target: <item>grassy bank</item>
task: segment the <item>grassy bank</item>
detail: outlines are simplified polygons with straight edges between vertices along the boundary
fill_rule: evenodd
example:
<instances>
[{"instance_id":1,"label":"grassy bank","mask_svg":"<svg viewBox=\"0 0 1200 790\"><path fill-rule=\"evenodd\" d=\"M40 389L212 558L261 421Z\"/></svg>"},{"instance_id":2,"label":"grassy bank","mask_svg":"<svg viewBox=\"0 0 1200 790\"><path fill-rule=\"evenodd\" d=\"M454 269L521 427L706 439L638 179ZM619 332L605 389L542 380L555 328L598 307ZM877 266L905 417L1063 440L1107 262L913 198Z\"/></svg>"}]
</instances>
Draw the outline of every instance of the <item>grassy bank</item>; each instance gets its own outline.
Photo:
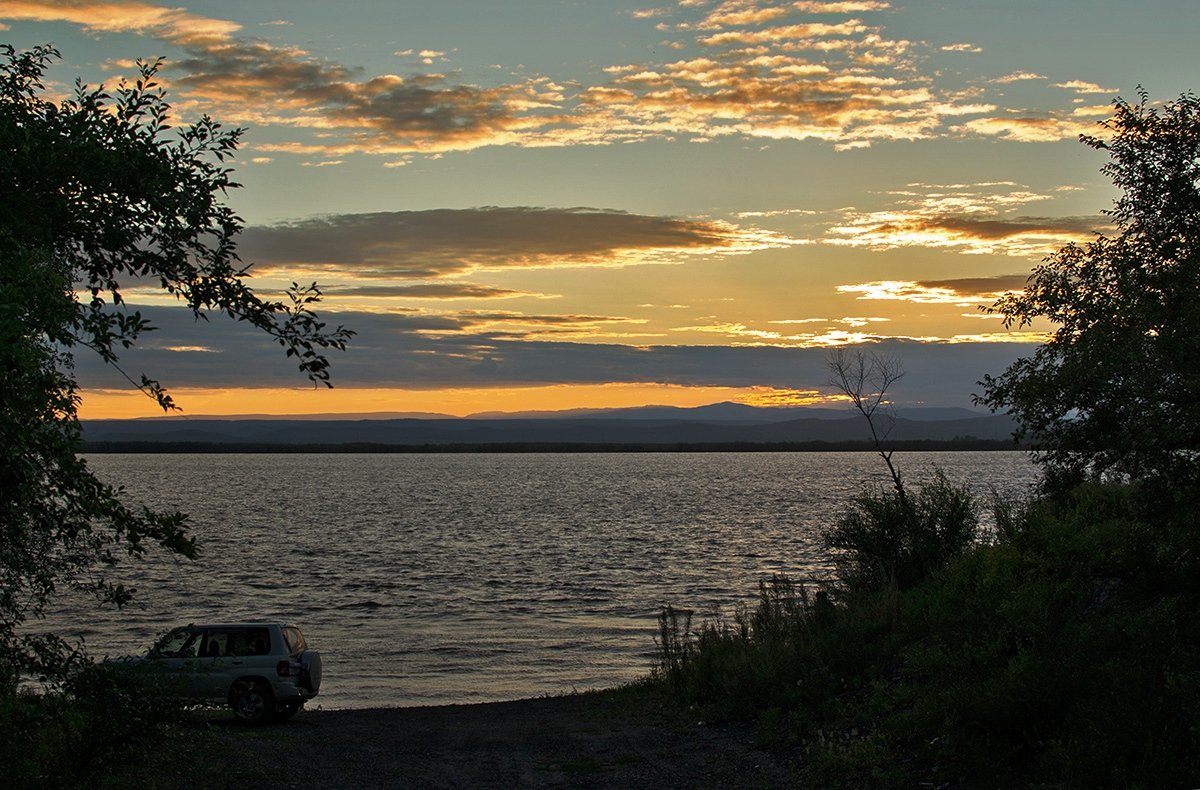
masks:
<instances>
[{"instance_id":1,"label":"grassy bank","mask_svg":"<svg viewBox=\"0 0 1200 790\"><path fill-rule=\"evenodd\" d=\"M663 613L659 679L679 705L694 708L703 718L756 718L764 742L804 755L813 779L824 785L907 786L979 786L1048 785L1147 787L1192 786L1200 775L1200 546L1193 492L1113 485L1081 487L1061 496L998 509L998 529L908 583L860 577L829 591L805 588L778 577L762 582L757 607L694 623L674 609Z\"/></svg>"}]
</instances>

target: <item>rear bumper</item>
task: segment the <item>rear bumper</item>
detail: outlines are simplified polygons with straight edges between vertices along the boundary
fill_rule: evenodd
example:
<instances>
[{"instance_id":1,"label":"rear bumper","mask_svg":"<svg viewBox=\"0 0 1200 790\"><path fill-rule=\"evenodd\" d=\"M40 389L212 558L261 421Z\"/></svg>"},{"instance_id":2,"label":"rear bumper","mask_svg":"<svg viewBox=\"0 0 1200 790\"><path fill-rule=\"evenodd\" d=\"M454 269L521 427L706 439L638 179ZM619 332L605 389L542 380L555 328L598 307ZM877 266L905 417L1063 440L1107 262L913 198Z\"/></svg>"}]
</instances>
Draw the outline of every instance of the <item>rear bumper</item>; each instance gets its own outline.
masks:
<instances>
[{"instance_id":1,"label":"rear bumper","mask_svg":"<svg viewBox=\"0 0 1200 790\"><path fill-rule=\"evenodd\" d=\"M301 702L306 701L315 697L317 693L303 687L290 683L276 683L272 684L275 697L278 702Z\"/></svg>"}]
</instances>

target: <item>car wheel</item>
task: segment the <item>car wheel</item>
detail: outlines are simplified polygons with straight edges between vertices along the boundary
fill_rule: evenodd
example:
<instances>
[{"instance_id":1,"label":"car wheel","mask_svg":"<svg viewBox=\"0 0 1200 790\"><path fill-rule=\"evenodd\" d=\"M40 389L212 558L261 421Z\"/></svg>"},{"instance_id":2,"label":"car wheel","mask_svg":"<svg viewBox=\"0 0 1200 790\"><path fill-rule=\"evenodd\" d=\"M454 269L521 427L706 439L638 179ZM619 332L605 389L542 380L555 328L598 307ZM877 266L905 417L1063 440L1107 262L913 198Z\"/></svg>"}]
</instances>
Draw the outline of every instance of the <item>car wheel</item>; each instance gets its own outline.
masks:
<instances>
[{"instance_id":1,"label":"car wheel","mask_svg":"<svg viewBox=\"0 0 1200 790\"><path fill-rule=\"evenodd\" d=\"M285 721L295 716L298 711L303 707L304 702L292 702L290 703L283 703L278 706L275 713L276 720L281 721Z\"/></svg>"},{"instance_id":2,"label":"car wheel","mask_svg":"<svg viewBox=\"0 0 1200 790\"><path fill-rule=\"evenodd\" d=\"M259 680L238 680L231 689L229 697L230 705L236 718L241 721L251 724L263 724L268 722L273 718L275 706L273 693L267 684Z\"/></svg>"}]
</instances>

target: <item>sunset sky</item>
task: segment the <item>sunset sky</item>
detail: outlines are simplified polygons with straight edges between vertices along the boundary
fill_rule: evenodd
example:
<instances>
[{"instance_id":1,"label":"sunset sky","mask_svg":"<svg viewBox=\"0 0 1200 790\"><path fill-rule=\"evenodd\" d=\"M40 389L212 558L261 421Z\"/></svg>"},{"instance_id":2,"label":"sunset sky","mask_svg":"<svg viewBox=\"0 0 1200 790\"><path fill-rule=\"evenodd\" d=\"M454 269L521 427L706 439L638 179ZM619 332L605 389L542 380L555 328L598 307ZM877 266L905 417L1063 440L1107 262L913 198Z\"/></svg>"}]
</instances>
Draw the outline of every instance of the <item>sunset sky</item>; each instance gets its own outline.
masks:
<instances>
[{"instance_id":1,"label":"sunset sky","mask_svg":"<svg viewBox=\"0 0 1200 790\"><path fill-rule=\"evenodd\" d=\"M314 390L271 342L219 318L199 325L162 293L136 287L125 294L161 327L123 365L159 378L188 414L428 412L445 414L649 404L808 403L827 397L823 359L830 344L868 343L899 355L910 373L894 393L902 404L970 406L976 380L1030 351L1044 325L1018 334L979 312L1050 251L1103 229L1114 192L1100 171L1104 156L1078 143L1080 133L1097 133L1115 95L1134 100L1139 83L1158 101L1200 87L1200 4L1192 0L906 0L768 0L331 2L197 2L182 6L115 0L0 0L0 40L20 48L52 42L64 56L51 72L50 92L66 96L75 77L111 85L135 73L134 59L164 57L161 78L182 121L206 114L246 130L230 202L248 224L240 248L261 294L276 294L292 280L322 284L324 317L358 331L350 351L333 354L334 391ZM81 353L84 418L153 415L156 405Z\"/></svg>"}]
</instances>

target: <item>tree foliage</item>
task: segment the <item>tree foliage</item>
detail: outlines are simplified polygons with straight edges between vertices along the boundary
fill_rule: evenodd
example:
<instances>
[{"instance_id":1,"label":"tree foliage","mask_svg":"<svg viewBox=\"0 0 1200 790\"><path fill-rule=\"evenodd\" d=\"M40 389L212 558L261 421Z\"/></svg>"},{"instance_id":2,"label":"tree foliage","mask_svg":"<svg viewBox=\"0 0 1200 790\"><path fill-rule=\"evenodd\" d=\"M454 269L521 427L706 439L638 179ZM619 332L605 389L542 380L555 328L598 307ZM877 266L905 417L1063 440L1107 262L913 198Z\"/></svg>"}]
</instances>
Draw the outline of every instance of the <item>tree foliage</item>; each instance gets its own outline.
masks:
<instances>
[{"instance_id":1,"label":"tree foliage","mask_svg":"<svg viewBox=\"0 0 1200 790\"><path fill-rule=\"evenodd\" d=\"M984 378L981 402L995 410L1008 409L1024 428L1047 447L1039 457L1051 489L1089 478L1200 480L1200 237L1200 100L1191 93L1156 109L1143 91L1136 105L1117 98L1114 117L1105 123L1107 134L1080 138L1087 146L1107 152L1111 159L1102 169L1122 192L1109 212L1116 234L1101 235L1083 246L1070 244L1044 260L1032 273L1023 292L1001 298L991 310L1004 316L1005 326L1024 326L1042 317L1057 325L1052 336L1032 357L1020 359L999 376Z\"/></svg>"},{"instance_id":2,"label":"tree foliage","mask_svg":"<svg viewBox=\"0 0 1200 790\"><path fill-rule=\"evenodd\" d=\"M11 684L21 668L53 673L70 651L59 639L26 635L21 625L42 613L50 596L61 587L83 588L121 605L131 593L110 570L122 556L140 556L155 544L188 558L196 553L180 513L161 514L124 505L119 490L98 481L79 457L78 393L72 370L73 353L84 346L116 366L121 352L154 327L123 302L122 285L155 283L182 301L198 319L217 311L271 334L315 384L330 384L325 348L343 349L352 332L343 328L327 329L310 308L321 297L316 285L292 288L285 302L263 300L248 287L236 244L243 222L222 200L235 184L225 163L236 150L241 129L227 130L208 117L174 131L169 124L170 107L154 79L159 63L139 63L139 79L110 92L76 83L73 97L56 103L44 97L43 74L58 54L51 46L20 52L4 45L0 50L0 368L6 372L0 390L0 689ZM175 405L161 384L143 374L133 382L166 409Z\"/></svg>"}]
</instances>

